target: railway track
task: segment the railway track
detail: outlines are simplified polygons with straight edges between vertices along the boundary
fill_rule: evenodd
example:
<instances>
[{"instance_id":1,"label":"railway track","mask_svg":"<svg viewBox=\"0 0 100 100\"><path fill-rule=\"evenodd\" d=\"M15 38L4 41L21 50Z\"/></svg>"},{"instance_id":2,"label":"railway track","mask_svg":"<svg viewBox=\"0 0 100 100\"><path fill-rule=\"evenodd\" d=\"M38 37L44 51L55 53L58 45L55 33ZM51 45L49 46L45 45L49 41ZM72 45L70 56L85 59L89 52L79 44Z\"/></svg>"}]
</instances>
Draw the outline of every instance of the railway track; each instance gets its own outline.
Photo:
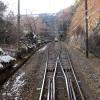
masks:
<instances>
[{"instance_id":1,"label":"railway track","mask_svg":"<svg viewBox=\"0 0 100 100\"><path fill-rule=\"evenodd\" d=\"M52 79L54 72L55 69L54 69L55 67L54 66L55 66L56 58L57 58L58 52L55 51L55 48L52 48L53 46L51 46L49 47L49 50L47 50L47 58L46 58L47 60L46 60L46 67L45 66L44 77L43 77L43 83L42 82L41 93L40 94L39 100L42 100L43 99L43 100L47 100L48 97L49 97L49 93L51 91L50 86L51 86L52 82L51 82L51 79ZM52 50L52 49L54 49ZM57 46L57 45L56 45ZM55 47L55 46L54 46ZM49 100L49 99L48 99Z\"/></svg>"},{"instance_id":2,"label":"railway track","mask_svg":"<svg viewBox=\"0 0 100 100\"><path fill-rule=\"evenodd\" d=\"M69 56L68 50L67 50L61 45L59 52L57 54L54 58L50 59L49 54L48 52L47 57L47 58L45 70L44 75L41 91L40 95L39 100L85 100L85 99L82 92L79 84L76 77L71 60ZM52 54L51 54L51 55L55 56Z\"/></svg>"}]
</instances>

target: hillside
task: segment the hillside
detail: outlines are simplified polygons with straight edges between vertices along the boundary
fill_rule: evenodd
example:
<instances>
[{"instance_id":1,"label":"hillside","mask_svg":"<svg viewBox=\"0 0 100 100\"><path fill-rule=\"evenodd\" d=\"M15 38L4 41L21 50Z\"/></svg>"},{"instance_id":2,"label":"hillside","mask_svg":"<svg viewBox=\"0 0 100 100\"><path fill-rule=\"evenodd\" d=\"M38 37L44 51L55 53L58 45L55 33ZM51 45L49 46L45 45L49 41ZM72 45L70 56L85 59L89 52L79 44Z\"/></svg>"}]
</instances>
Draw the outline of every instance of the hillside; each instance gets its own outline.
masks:
<instances>
[{"instance_id":1,"label":"hillside","mask_svg":"<svg viewBox=\"0 0 100 100\"><path fill-rule=\"evenodd\" d=\"M100 0L88 0L88 6L89 24L88 23L89 29L89 51L95 53L95 54L99 52L100 50ZM80 49L80 48L85 49L85 10L84 3L85 5L84 1L81 0L81 2L79 6L77 8L72 18L69 30L69 31L70 32L65 34L69 34L70 38L69 44L74 46Z\"/></svg>"}]
</instances>

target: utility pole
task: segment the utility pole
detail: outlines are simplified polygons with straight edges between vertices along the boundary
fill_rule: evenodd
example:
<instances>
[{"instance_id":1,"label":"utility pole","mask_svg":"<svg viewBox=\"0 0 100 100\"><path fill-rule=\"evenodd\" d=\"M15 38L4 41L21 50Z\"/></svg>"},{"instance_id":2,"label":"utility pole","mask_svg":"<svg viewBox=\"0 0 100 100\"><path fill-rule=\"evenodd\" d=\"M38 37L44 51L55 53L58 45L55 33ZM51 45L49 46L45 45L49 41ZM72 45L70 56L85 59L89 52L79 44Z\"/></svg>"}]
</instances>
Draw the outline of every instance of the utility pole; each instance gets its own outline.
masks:
<instances>
[{"instance_id":1,"label":"utility pole","mask_svg":"<svg viewBox=\"0 0 100 100\"><path fill-rule=\"evenodd\" d=\"M20 0L18 0L18 34L20 34Z\"/></svg>"},{"instance_id":2,"label":"utility pole","mask_svg":"<svg viewBox=\"0 0 100 100\"><path fill-rule=\"evenodd\" d=\"M86 32L85 30L86 34L86 57L88 58L89 57L89 53L88 48L89 50L88 43L88 4L87 0L85 0L85 26Z\"/></svg>"}]
</instances>

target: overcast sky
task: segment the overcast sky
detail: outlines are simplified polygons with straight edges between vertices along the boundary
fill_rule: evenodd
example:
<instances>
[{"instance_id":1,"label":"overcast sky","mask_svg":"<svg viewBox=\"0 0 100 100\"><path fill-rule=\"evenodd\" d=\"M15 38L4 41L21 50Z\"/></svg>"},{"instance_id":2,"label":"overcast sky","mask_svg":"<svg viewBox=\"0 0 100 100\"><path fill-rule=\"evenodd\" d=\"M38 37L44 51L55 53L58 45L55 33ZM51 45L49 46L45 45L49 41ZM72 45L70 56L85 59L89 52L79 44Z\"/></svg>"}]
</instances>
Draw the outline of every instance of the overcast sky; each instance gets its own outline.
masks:
<instances>
[{"instance_id":1,"label":"overcast sky","mask_svg":"<svg viewBox=\"0 0 100 100\"><path fill-rule=\"evenodd\" d=\"M26 9L27 11L27 13L30 14L31 12L35 14L42 13L48 13L46 12L50 13L54 13L57 12L62 9L68 7L73 4L74 4L74 1L76 0L20 0L21 4L21 14L26 14ZM7 5L8 5L7 13L8 12L11 10L14 11L15 14L17 14L17 1L19 0L0 0L2 1Z\"/></svg>"}]
</instances>

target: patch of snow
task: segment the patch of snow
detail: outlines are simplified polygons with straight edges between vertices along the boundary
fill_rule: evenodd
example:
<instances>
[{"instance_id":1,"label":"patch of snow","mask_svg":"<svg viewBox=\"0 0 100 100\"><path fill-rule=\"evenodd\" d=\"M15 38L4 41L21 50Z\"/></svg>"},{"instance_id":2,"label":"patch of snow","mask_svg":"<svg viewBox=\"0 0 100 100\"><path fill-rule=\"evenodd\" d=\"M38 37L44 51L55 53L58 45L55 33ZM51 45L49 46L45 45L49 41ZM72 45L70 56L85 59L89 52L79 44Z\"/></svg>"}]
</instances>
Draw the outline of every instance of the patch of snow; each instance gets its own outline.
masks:
<instances>
[{"instance_id":1,"label":"patch of snow","mask_svg":"<svg viewBox=\"0 0 100 100\"><path fill-rule=\"evenodd\" d=\"M42 51L46 50L47 46L48 45L45 46L38 51L40 52L44 52Z\"/></svg>"},{"instance_id":2,"label":"patch of snow","mask_svg":"<svg viewBox=\"0 0 100 100\"><path fill-rule=\"evenodd\" d=\"M20 74L15 78L14 82L10 80L11 81L7 81L7 83L3 86L4 90L3 92L2 90L2 96L6 97L5 96L7 95L9 97L13 97L14 94L16 97L14 100L19 100L20 94L20 90L23 85L25 85L25 79L24 81L23 76L26 74L24 72ZM0 100L1 100L1 99L0 98Z\"/></svg>"},{"instance_id":3,"label":"patch of snow","mask_svg":"<svg viewBox=\"0 0 100 100\"><path fill-rule=\"evenodd\" d=\"M0 62L2 62L9 63L12 59L12 61L15 60L16 60L16 59L8 55L1 55L0 58Z\"/></svg>"},{"instance_id":4,"label":"patch of snow","mask_svg":"<svg viewBox=\"0 0 100 100\"><path fill-rule=\"evenodd\" d=\"M3 67L3 66L0 62L0 69L4 68Z\"/></svg>"},{"instance_id":5,"label":"patch of snow","mask_svg":"<svg viewBox=\"0 0 100 100\"><path fill-rule=\"evenodd\" d=\"M36 44L31 45L33 44L29 45L27 45L28 48L32 48L35 47L36 49Z\"/></svg>"},{"instance_id":6,"label":"patch of snow","mask_svg":"<svg viewBox=\"0 0 100 100\"><path fill-rule=\"evenodd\" d=\"M33 38L37 38L37 36L33 31L33 36L34 34Z\"/></svg>"},{"instance_id":7,"label":"patch of snow","mask_svg":"<svg viewBox=\"0 0 100 100\"><path fill-rule=\"evenodd\" d=\"M15 97L15 100L19 100L19 97Z\"/></svg>"},{"instance_id":8,"label":"patch of snow","mask_svg":"<svg viewBox=\"0 0 100 100\"><path fill-rule=\"evenodd\" d=\"M4 93L1 95L6 96L7 95L8 96L12 96L11 93L6 92L8 93Z\"/></svg>"},{"instance_id":9,"label":"patch of snow","mask_svg":"<svg viewBox=\"0 0 100 100\"><path fill-rule=\"evenodd\" d=\"M3 88L4 86L4 90L5 88L6 90L9 85L9 81L6 82L8 83L4 84Z\"/></svg>"},{"instance_id":10,"label":"patch of snow","mask_svg":"<svg viewBox=\"0 0 100 100\"><path fill-rule=\"evenodd\" d=\"M18 64L16 64L12 67L15 68L16 68Z\"/></svg>"},{"instance_id":11,"label":"patch of snow","mask_svg":"<svg viewBox=\"0 0 100 100\"><path fill-rule=\"evenodd\" d=\"M25 84L25 80L22 80L22 78L25 74L26 73L22 73L17 77L16 78L16 79L12 87L11 91L14 93L14 92L18 92L18 89L24 85Z\"/></svg>"},{"instance_id":12,"label":"patch of snow","mask_svg":"<svg viewBox=\"0 0 100 100\"><path fill-rule=\"evenodd\" d=\"M3 48L0 48L0 52L5 52L1 49Z\"/></svg>"}]
</instances>

